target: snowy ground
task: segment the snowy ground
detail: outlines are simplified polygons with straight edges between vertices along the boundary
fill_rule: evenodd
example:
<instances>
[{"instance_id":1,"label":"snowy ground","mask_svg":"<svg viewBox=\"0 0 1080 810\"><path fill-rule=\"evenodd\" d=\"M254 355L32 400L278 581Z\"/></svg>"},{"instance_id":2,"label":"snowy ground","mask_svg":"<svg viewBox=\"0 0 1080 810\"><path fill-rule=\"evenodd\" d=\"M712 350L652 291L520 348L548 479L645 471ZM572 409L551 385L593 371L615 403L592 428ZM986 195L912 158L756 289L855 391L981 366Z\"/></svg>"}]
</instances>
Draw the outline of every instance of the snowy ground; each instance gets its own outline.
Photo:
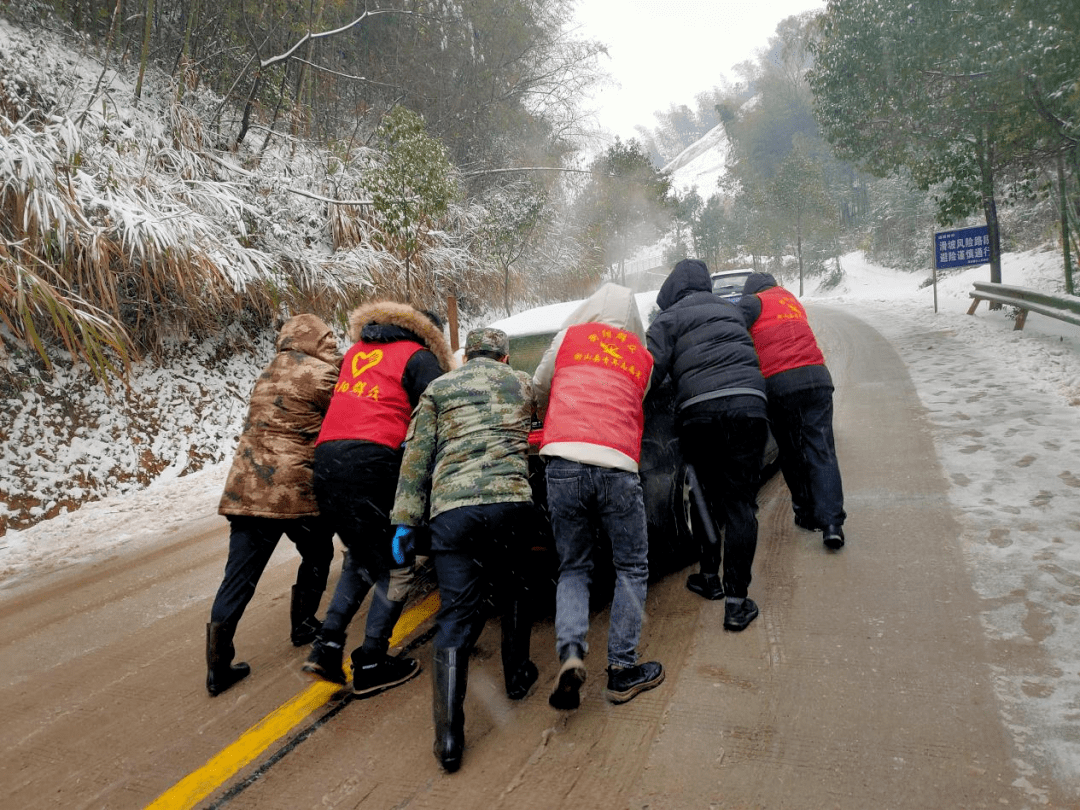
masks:
<instances>
[{"instance_id":1,"label":"snowy ground","mask_svg":"<svg viewBox=\"0 0 1080 810\"><path fill-rule=\"evenodd\" d=\"M877 328L904 357L936 435L938 450L964 532L962 540L975 588L984 600L983 622L991 643L1018 650L1009 669L996 672L996 688L1028 773L1052 767L1062 784L1080 784L1080 328L1031 314L1023 331L1014 332L1006 310L990 312L984 302L974 316L966 315L972 281L988 279L987 267L973 268L939 280L935 313L933 288L921 286L927 275L901 273L870 265L857 253L844 258L845 281L839 288L821 292L808 285L805 302L840 306ZM25 529L0 535L0 574L6 590L24 581L31 572L53 570L108 554L123 546L143 548L164 541L175 528L195 515L213 515L253 376L268 358L268 346L256 357L203 370L197 357L169 373L158 372L139 382L140 390L154 391L159 410L138 424L136 438L163 459L164 473L143 491L128 483L127 490ZM135 453L122 412L104 400L81 403L70 412L96 413L97 430L82 429L76 441L58 441L53 424L68 418L24 392L27 406L17 422L21 429L0 448L0 471L38 459L55 486L65 470L110 470ZM1062 271L1057 253L1008 254L1002 274L1006 283L1060 290ZM194 450L222 460L196 473L180 475ZM215 403L196 420L189 404Z\"/></svg>"}]
</instances>

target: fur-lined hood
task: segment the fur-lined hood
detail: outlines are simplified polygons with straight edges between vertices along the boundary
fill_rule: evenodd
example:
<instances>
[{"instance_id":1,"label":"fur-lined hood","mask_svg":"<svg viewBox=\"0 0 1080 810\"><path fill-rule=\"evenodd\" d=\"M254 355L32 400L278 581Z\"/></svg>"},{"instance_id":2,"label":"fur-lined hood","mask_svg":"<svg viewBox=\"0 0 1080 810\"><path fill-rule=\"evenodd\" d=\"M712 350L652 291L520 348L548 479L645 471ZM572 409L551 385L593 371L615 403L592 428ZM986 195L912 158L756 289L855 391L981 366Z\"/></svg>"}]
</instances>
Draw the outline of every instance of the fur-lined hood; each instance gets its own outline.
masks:
<instances>
[{"instance_id":1,"label":"fur-lined hood","mask_svg":"<svg viewBox=\"0 0 1080 810\"><path fill-rule=\"evenodd\" d=\"M452 369L455 365L453 355L448 342L442 333L425 314L404 303L389 301L373 301L358 307L350 313L348 335L350 341L354 343L360 340L367 326L376 325L395 327L408 331L417 338L433 353L444 372Z\"/></svg>"}]
</instances>

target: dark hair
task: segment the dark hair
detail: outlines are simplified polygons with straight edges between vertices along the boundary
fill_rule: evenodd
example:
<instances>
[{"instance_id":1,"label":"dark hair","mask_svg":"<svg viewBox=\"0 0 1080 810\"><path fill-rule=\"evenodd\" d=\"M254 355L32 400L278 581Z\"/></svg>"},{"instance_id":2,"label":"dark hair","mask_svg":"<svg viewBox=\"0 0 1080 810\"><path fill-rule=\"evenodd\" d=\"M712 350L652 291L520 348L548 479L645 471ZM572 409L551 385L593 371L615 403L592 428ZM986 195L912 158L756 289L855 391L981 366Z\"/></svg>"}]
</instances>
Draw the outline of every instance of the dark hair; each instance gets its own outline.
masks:
<instances>
[{"instance_id":1,"label":"dark hair","mask_svg":"<svg viewBox=\"0 0 1080 810\"><path fill-rule=\"evenodd\" d=\"M438 314L432 310L421 310L422 314L426 316L435 326L438 330L442 330L444 325L442 320Z\"/></svg>"}]
</instances>

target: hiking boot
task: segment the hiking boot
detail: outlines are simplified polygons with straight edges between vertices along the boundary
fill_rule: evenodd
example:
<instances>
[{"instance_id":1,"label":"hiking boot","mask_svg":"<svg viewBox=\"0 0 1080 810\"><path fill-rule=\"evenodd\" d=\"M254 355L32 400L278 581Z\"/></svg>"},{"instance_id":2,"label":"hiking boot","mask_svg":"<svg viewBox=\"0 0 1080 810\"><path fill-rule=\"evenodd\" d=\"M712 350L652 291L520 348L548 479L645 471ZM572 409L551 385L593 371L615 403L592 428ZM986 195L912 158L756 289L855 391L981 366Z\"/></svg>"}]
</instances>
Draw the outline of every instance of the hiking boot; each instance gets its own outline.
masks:
<instances>
[{"instance_id":1,"label":"hiking boot","mask_svg":"<svg viewBox=\"0 0 1080 810\"><path fill-rule=\"evenodd\" d=\"M842 527L838 525L830 525L825 527L823 534L823 541L826 547L833 550L837 550L843 547L845 543L845 537Z\"/></svg>"},{"instance_id":2,"label":"hiking boot","mask_svg":"<svg viewBox=\"0 0 1080 810\"><path fill-rule=\"evenodd\" d=\"M571 648L567 657L561 667L556 687L549 697L549 704L554 708L562 710L570 710L577 709L580 704L580 690L587 678L587 671L581 656L581 648Z\"/></svg>"},{"instance_id":3,"label":"hiking boot","mask_svg":"<svg viewBox=\"0 0 1080 810\"><path fill-rule=\"evenodd\" d=\"M686 583L687 589L696 594L708 600L718 600L723 598L724 594L722 582L718 574L695 573L688 576Z\"/></svg>"},{"instance_id":4,"label":"hiking boot","mask_svg":"<svg viewBox=\"0 0 1080 810\"><path fill-rule=\"evenodd\" d=\"M308 658L302 666L303 671L323 680L342 685L346 684L346 678L343 668L343 648L346 635L343 631L327 631L324 626L312 645Z\"/></svg>"},{"instance_id":5,"label":"hiking boot","mask_svg":"<svg viewBox=\"0 0 1080 810\"><path fill-rule=\"evenodd\" d=\"M725 607L725 616L723 624L724 628L731 631L740 631L746 628L759 614L758 606L752 599L748 598L727 597Z\"/></svg>"},{"instance_id":6,"label":"hiking boot","mask_svg":"<svg viewBox=\"0 0 1080 810\"><path fill-rule=\"evenodd\" d=\"M403 684L419 674L421 667L417 660L409 657L392 657L384 653L373 653L366 651L361 647L351 653L353 668L353 694L358 697L370 697Z\"/></svg>"},{"instance_id":7,"label":"hiking boot","mask_svg":"<svg viewBox=\"0 0 1080 810\"><path fill-rule=\"evenodd\" d=\"M640 693L656 687L664 681L665 675L662 665L658 662L652 661L628 667L609 667L606 697L612 704L621 704L630 700Z\"/></svg>"}]
</instances>

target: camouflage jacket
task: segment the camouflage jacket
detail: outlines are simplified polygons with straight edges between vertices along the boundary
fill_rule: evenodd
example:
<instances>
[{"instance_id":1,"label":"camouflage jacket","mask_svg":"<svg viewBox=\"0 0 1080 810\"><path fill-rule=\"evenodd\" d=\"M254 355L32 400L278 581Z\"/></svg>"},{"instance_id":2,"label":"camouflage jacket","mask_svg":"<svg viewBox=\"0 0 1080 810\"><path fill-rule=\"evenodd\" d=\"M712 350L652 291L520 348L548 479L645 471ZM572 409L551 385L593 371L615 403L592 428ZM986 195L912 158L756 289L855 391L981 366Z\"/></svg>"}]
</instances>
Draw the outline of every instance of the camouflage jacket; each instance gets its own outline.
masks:
<instances>
[{"instance_id":1,"label":"camouflage jacket","mask_svg":"<svg viewBox=\"0 0 1080 810\"><path fill-rule=\"evenodd\" d=\"M530 377L496 360L478 356L432 382L422 396L410 422L391 521L399 525L418 526L451 509L473 505L532 501L532 495L528 478L528 437L535 405Z\"/></svg>"},{"instance_id":2,"label":"camouflage jacket","mask_svg":"<svg viewBox=\"0 0 1080 810\"><path fill-rule=\"evenodd\" d=\"M276 344L277 354L257 380L250 398L249 409L219 505L219 514L282 518L319 514L311 484L315 441L332 395L341 361L336 340L330 328L317 316L306 314L293 317L281 328Z\"/></svg>"}]
</instances>

